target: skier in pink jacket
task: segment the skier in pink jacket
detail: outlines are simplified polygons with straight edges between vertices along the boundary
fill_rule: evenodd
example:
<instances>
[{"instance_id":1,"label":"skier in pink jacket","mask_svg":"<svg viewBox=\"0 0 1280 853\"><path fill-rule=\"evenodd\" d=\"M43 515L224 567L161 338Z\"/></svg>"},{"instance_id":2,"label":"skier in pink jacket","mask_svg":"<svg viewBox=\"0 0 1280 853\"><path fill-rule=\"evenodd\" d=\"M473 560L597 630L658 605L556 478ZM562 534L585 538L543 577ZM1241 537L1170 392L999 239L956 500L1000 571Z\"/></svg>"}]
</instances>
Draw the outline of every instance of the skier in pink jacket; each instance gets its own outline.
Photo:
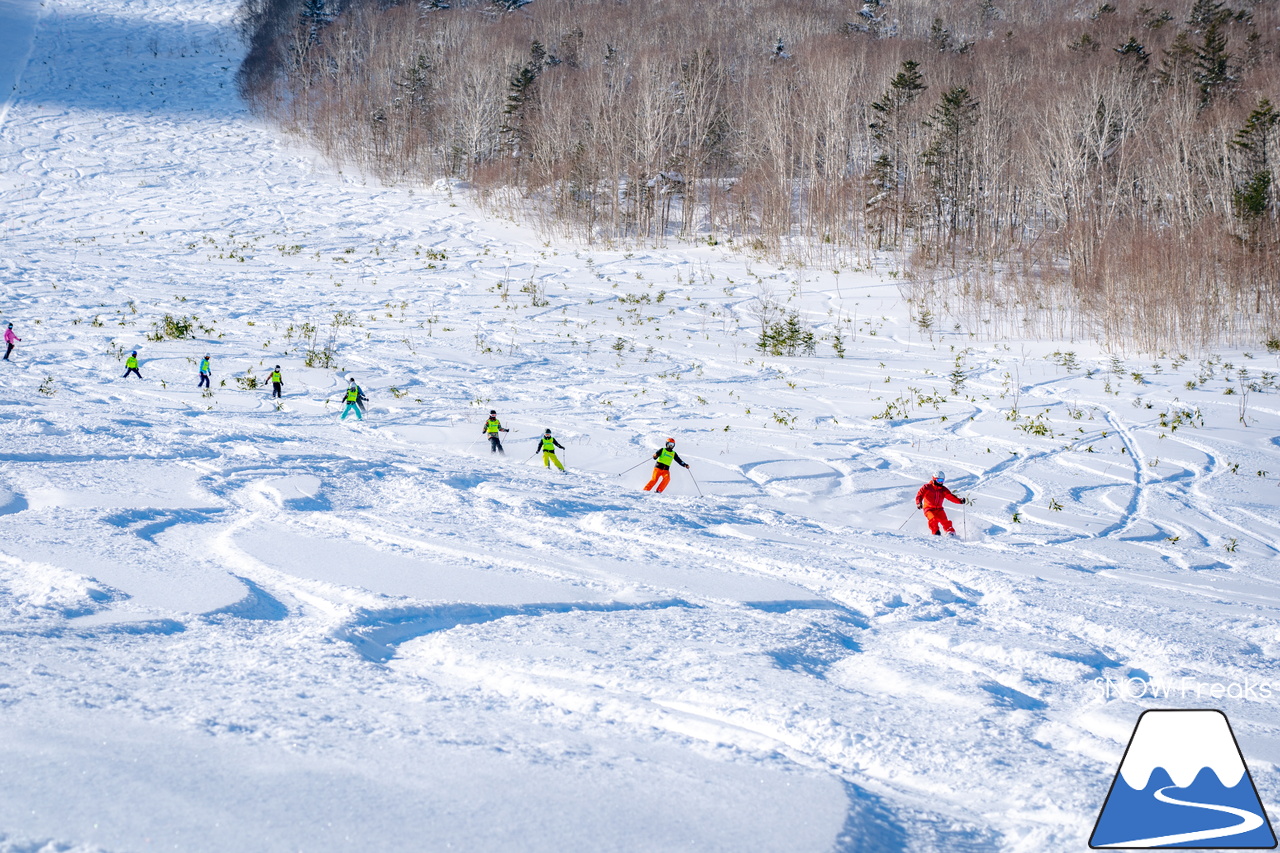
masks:
<instances>
[{"instance_id":1,"label":"skier in pink jacket","mask_svg":"<svg viewBox=\"0 0 1280 853\"><path fill-rule=\"evenodd\" d=\"M22 340L16 336L13 330L13 324L9 323L3 339L7 345L6 352L4 356L4 360L9 360L11 354L15 347L15 343Z\"/></svg>"}]
</instances>

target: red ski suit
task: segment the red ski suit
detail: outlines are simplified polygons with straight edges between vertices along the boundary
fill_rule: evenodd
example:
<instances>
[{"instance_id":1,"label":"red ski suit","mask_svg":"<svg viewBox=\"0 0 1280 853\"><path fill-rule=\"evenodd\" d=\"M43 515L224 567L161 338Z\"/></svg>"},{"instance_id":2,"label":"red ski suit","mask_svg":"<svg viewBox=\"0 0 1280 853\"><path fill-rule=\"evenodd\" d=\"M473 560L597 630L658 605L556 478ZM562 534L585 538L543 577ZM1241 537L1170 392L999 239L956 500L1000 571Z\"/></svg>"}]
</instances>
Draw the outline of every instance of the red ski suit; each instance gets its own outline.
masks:
<instances>
[{"instance_id":1,"label":"red ski suit","mask_svg":"<svg viewBox=\"0 0 1280 853\"><path fill-rule=\"evenodd\" d=\"M939 526L949 534L955 534L954 526L947 516L943 507L944 500L962 504L962 499L958 498L944 485L932 480L919 489L916 496L917 506L923 508L925 516L932 534L939 535Z\"/></svg>"}]
</instances>

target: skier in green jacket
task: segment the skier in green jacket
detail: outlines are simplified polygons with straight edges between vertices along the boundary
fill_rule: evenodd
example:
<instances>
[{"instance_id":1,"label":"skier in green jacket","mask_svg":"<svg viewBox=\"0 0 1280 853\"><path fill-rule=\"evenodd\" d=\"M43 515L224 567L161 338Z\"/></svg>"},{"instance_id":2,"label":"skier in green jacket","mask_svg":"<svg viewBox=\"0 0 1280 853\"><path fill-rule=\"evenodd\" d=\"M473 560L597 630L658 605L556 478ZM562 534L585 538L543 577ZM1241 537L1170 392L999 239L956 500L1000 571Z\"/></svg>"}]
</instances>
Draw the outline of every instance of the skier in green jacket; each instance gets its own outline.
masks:
<instances>
[{"instance_id":1,"label":"skier in green jacket","mask_svg":"<svg viewBox=\"0 0 1280 853\"><path fill-rule=\"evenodd\" d=\"M351 380L343 396L345 403L345 407L341 419L345 419L350 413L354 412L359 420L363 421L363 414L359 405L361 394L360 390L354 380Z\"/></svg>"},{"instance_id":2,"label":"skier in green jacket","mask_svg":"<svg viewBox=\"0 0 1280 853\"><path fill-rule=\"evenodd\" d=\"M550 429L546 429L543 435L539 440L539 446L543 453L544 467L549 468L553 462L564 473L565 467L558 458L555 452L555 448L566 449L553 437Z\"/></svg>"},{"instance_id":3,"label":"skier in green jacket","mask_svg":"<svg viewBox=\"0 0 1280 853\"><path fill-rule=\"evenodd\" d=\"M488 419L485 423L482 431L489 439L491 446L491 453L497 453L505 456L505 451L501 442L499 433L511 431L502 426L497 415L496 410L490 410Z\"/></svg>"},{"instance_id":4,"label":"skier in green jacket","mask_svg":"<svg viewBox=\"0 0 1280 853\"><path fill-rule=\"evenodd\" d=\"M675 451L675 438L668 438L664 446L654 453L652 458L656 460L651 479L644 487L645 492L654 489L655 484L657 493L663 492L670 482L670 466L673 461L686 469L690 467Z\"/></svg>"},{"instance_id":5,"label":"skier in green jacket","mask_svg":"<svg viewBox=\"0 0 1280 853\"><path fill-rule=\"evenodd\" d=\"M358 384L354 375L349 374L345 377L350 385L354 384L357 392L357 404L360 410L361 414L367 413L366 403L368 399L363 390Z\"/></svg>"},{"instance_id":6,"label":"skier in green jacket","mask_svg":"<svg viewBox=\"0 0 1280 853\"><path fill-rule=\"evenodd\" d=\"M200 379L197 387L211 388L210 383L211 368L210 367L210 357L206 354L200 362L199 369Z\"/></svg>"},{"instance_id":7,"label":"skier in green jacket","mask_svg":"<svg viewBox=\"0 0 1280 853\"><path fill-rule=\"evenodd\" d=\"M133 351L126 360L126 372L122 378L127 378L132 373L140 379L142 378L138 369L139 365L137 355L137 351Z\"/></svg>"}]
</instances>

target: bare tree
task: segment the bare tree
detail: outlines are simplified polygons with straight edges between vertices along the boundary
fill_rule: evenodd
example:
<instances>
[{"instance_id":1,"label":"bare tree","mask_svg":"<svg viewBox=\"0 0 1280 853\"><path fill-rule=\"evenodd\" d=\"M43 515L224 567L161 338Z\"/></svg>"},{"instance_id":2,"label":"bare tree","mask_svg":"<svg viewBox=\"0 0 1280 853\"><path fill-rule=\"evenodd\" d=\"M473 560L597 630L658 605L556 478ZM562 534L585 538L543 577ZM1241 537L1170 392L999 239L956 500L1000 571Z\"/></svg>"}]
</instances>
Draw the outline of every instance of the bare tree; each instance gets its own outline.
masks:
<instances>
[{"instance_id":1,"label":"bare tree","mask_svg":"<svg viewBox=\"0 0 1280 853\"><path fill-rule=\"evenodd\" d=\"M312 139L327 154L389 180L426 181L445 174L468 181L482 199L508 202L539 222L595 239L658 243L671 236L727 238L777 256L833 257L894 247L936 294L936 300L989 326L1045 323L1047 328L1181 346L1280 332L1280 212L1277 208L1280 6L1254 1L1230 15L1220 0L1177 0L1164 10L1133 0L1112 0L1082 13L1074 4L878 0L853 8L844 0L742 0L733 4L673 4L657 0L542 0L502 3L480 0L390 4L377 0L245 0L241 20L249 48L238 81L252 105Z\"/></svg>"}]
</instances>

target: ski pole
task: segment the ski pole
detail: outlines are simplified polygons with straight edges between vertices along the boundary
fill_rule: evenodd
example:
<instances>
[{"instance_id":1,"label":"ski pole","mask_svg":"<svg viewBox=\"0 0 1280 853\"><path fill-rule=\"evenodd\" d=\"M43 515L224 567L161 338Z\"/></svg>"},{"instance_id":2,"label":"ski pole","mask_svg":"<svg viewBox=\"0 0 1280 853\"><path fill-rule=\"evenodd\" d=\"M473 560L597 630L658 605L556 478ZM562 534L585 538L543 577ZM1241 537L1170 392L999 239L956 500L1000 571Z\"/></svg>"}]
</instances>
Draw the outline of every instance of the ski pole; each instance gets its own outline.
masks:
<instances>
[{"instance_id":1,"label":"ski pole","mask_svg":"<svg viewBox=\"0 0 1280 853\"><path fill-rule=\"evenodd\" d=\"M901 531L906 525L914 516L914 512L912 512L902 523L899 527L897 531Z\"/></svg>"},{"instance_id":2,"label":"ski pole","mask_svg":"<svg viewBox=\"0 0 1280 853\"><path fill-rule=\"evenodd\" d=\"M686 472L690 474L690 476L694 483L700 497L704 496L696 479L692 474L687 465L685 467Z\"/></svg>"},{"instance_id":3,"label":"ski pole","mask_svg":"<svg viewBox=\"0 0 1280 853\"><path fill-rule=\"evenodd\" d=\"M650 460L646 459L640 462L621 472L616 475L620 477L624 474L644 464Z\"/></svg>"},{"instance_id":4,"label":"ski pole","mask_svg":"<svg viewBox=\"0 0 1280 853\"><path fill-rule=\"evenodd\" d=\"M962 521L964 525L965 535L967 541L967 509L969 505L974 504L974 497L971 495L966 497L962 506Z\"/></svg>"}]
</instances>

